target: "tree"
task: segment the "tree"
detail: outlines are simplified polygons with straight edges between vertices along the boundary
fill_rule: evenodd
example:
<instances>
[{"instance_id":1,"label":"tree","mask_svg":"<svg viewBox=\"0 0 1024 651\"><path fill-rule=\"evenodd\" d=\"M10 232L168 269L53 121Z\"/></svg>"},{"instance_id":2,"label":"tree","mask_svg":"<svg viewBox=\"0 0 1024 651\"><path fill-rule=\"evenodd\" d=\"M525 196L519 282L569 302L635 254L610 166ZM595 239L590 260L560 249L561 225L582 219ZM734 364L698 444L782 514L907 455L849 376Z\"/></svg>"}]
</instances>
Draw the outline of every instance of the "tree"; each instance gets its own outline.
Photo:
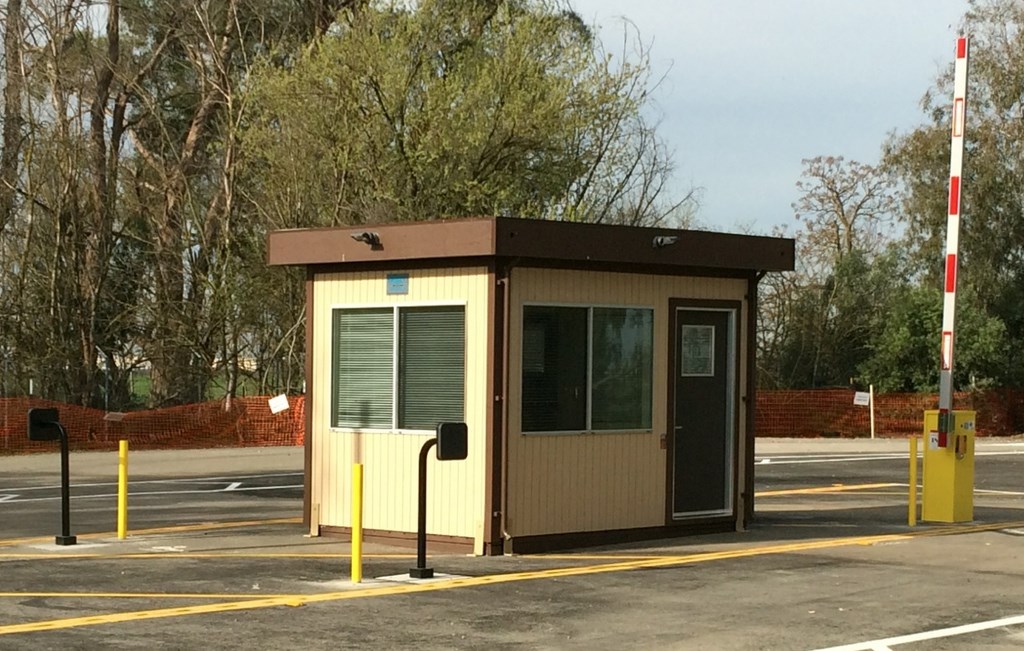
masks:
<instances>
[{"instance_id":1,"label":"tree","mask_svg":"<svg viewBox=\"0 0 1024 651\"><path fill-rule=\"evenodd\" d=\"M6 10L4 31L4 75L2 140L0 140L0 237L2 237L8 223L12 218L15 205L16 190L21 169L20 162L22 148L23 110L24 73L22 55L24 32L21 0L8 0Z\"/></svg>"},{"instance_id":2,"label":"tree","mask_svg":"<svg viewBox=\"0 0 1024 651\"><path fill-rule=\"evenodd\" d=\"M14 376L34 376L42 386L67 399L89 405L97 393L97 353L104 340L100 311L113 241L114 187L118 180L109 163L106 135L108 120L104 106L110 95L114 67L118 66L119 44L108 20L106 36L96 38L85 28L87 5L76 2L58 4L29 1L8 6L10 22L4 40L7 53L5 122L3 224L0 243L4 264L0 268L4 307L0 321L1 345L14 361ZM116 24L118 4L112 1L108 14ZM118 130L120 115L111 118L112 131Z\"/></svg>"},{"instance_id":3,"label":"tree","mask_svg":"<svg viewBox=\"0 0 1024 651\"><path fill-rule=\"evenodd\" d=\"M765 386L810 387L848 384L858 377L858 368L870 354L869 344L878 327L875 315L883 310L893 291L898 252L887 247L887 234L883 227L891 221L894 204L891 181L879 168L833 156L821 156L804 161L805 170L796 185L803 195L792 205L803 230L797 233L797 273L768 279L760 300L759 373Z\"/></svg>"},{"instance_id":4,"label":"tree","mask_svg":"<svg viewBox=\"0 0 1024 651\"><path fill-rule=\"evenodd\" d=\"M645 54L618 61L600 52L587 27L563 5L536 0L425 0L417 4L363 0L111 0L99 6L88 0L7 2L4 26L3 128L0 163L0 391L24 391L30 380L47 397L121 409L131 400L130 375L139 366L152 367L150 405L201 401L216 382L232 397L247 373L261 391L298 390L302 381L302 273L265 269L264 236L272 228L487 213L646 224L685 219L690 197L668 199L671 161L641 111L649 90Z\"/></svg>"},{"instance_id":5,"label":"tree","mask_svg":"<svg viewBox=\"0 0 1024 651\"><path fill-rule=\"evenodd\" d=\"M274 227L348 224L483 214L653 224L675 215L685 201L665 200L670 164L664 149L640 113L647 97L647 55L617 65L600 51L589 29L561 4L536 0L497 0L490 2L424 0L412 7L400 2L381 2L343 12L337 26L319 43L282 67L271 58L253 78L256 94L245 142L252 179L250 200Z\"/></svg>"},{"instance_id":6,"label":"tree","mask_svg":"<svg viewBox=\"0 0 1024 651\"><path fill-rule=\"evenodd\" d=\"M134 366L153 364L154 403L185 402L203 398L216 364L237 363L237 353L226 350L246 324L237 322L233 293L237 259L254 257L236 248L232 220L238 213L233 190L242 95L237 92L257 54L275 47L300 48L327 30L337 10L352 0L318 0L296 4L274 0L179 1L109 0L98 10L86 0L59 3L19 0L7 4L4 32L4 119L0 158L0 354L3 391L25 389L30 379L46 396L88 404L124 407L132 392L127 380Z\"/></svg>"},{"instance_id":7,"label":"tree","mask_svg":"<svg viewBox=\"0 0 1024 651\"><path fill-rule=\"evenodd\" d=\"M227 370L227 395L232 396L238 387L239 332L245 329L237 304L245 295L236 288L238 259L248 254L238 248L239 209L235 200L235 179L239 145L239 123L245 100L244 87L256 55L274 47L298 47L324 34L336 11L353 0L322 0L297 4L270 0L182 1L174 2L139 1L118 25L137 39L138 73L122 78L124 103L114 105L114 116L126 112L131 122L125 133L132 147L125 164L133 193L125 197L124 224L146 266L137 317L144 325L134 345L152 365L151 403L170 404L202 400L218 367Z\"/></svg>"},{"instance_id":8,"label":"tree","mask_svg":"<svg viewBox=\"0 0 1024 651\"><path fill-rule=\"evenodd\" d=\"M880 391L937 392L939 383L939 368L935 358L942 319L942 293L934 287L905 285L888 308L877 332L870 342L871 356L860 365L859 370L864 383L871 383ZM958 388L985 388L1002 385L1008 370L1006 351L1010 345L1004 324L997 318L988 315L978 308L976 297L969 292L961 297L962 307L957 327L956 364Z\"/></svg>"},{"instance_id":9,"label":"tree","mask_svg":"<svg viewBox=\"0 0 1024 651\"><path fill-rule=\"evenodd\" d=\"M895 204L893 182L885 172L874 166L834 156L820 156L803 160L804 170L795 187L803 194L793 206L796 217L803 224L804 232L800 239L802 261L814 273L825 273L857 249L870 256L878 252L886 242L885 227L892 221Z\"/></svg>"},{"instance_id":10,"label":"tree","mask_svg":"<svg viewBox=\"0 0 1024 651\"><path fill-rule=\"evenodd\" d=\"M872 355L874 341L886 323L886 316L898 298L903 277L900 273L901 251L894 246L869 259L862 251L855 249L838 262L830 275L818 282L801 282L798 275L776 278L769 282L759 303L769 312L764 312L759 322L772 328L759 337L759 370L761 380L768 386L784 388L838 386L861 382L861 367Z\"/></svg>"},{"instance_id":11,"label":"tree","mask_svg":"<svg viewBox=\"0 0 1024 651\"><path fill-rule=\"evenodd\" d=\"M974 294L978 310L1002 321L1011 345L1004 351L1012 363L1002 381L1017 384L1023 381L1024 345L1024 119L1024 4L1014 0L975 0L964 18L962 30L971 36L970 69L967 104L965 156L961 201L958 290ZM929 122L907 133L895 136L887 144L883 164L896 175L902 187L901 207L911 247L926 284L935 289L942 285L947 210L952 84L952 71L946 71L921 102Z\"/></svg>"}]
</instances>

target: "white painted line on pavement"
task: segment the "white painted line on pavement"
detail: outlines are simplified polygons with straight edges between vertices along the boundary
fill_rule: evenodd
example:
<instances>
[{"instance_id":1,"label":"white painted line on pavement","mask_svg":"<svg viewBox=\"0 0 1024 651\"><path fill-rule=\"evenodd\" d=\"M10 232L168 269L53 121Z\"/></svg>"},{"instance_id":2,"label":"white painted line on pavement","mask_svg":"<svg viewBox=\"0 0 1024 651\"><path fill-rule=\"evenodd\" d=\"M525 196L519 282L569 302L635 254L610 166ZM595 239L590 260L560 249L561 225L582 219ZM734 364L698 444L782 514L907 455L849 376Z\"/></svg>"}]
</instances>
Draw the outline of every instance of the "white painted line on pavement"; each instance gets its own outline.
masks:
<instances>
[{"instance_id":1,"label":"white painted line on pavement","mask_svg":"<svg viewBox=\"0 0 1024 651\"><path fill-rule=\"evenodd\" d=\"M909 644L930 640L968 634L1001 627L1014 626L1024 624L1024 614L985 622L981 622L888 638L839 646L818 649L817 651L879 651L894 645Z\"/></svg>"},{"instance_id":2,"label":"white painted line on pavement","mask_svg":"<svg viewBox=\"0 0 1024 651\"><path fill-rule=\"evenodd\" d=\"M781 456L764 456L756 459L757 464L787 465L832 463L839 462L857 462L887 460L908 460L908 453L868 453L855 456L847 455L843 456L823 455ZM1006 450L1008 451L976 452L974 457L997 456L1007 456L1024 455L1024 450Z\"/></svg>"},{"instance_id":3,"label":"white painted line on pavement","mask_svg":"<svg viewBox=\"0 0 1024 651\"><path fill-rule=\"evenodd\" d=\"M842 459L858 453L850 452L845 453L835 453L825 454L813 453L791 454L770 454L759 455L759 458L768 458L781 461L796 460L813 458L814 459ZM891 456L894 452L866 452L862 454L858 454L858 456L872 457L883 456Z\"/></svg>"},{"instance_id":4,"label":"white painted line on pavement","mask_svg":"<svg viewBox=\"0 0 1024 651\"><path fill-rule=\"evenodd\" d=\"M291 472L289 473L274 473L251 475L220 476L185 478L177 478L173 477L162 479L130 481L131 485L146 484L185 483L212 483L229 481L275 477L303 476L303 472ZM61 484L8 488L0 488L0 492L20 492L36 490L59 489ZM118 485L117 481L111 482L79 483L72 484L71 488L78 488L112 486Z\"/></svg>"},{"instance_id":5,"label":"white painted line on pavement","mask_svg":"<svg viewBox=\"0 0 1024 651\"><path fill-rule=\"evenodd\" d=\"M128 497L135 498L162 495L207 494L223 493L228 491L235 492L242 492L268 490L303 488L303 485L284 485L282 486L258 486L248 487L230 486L221 488L202 490L154 491L129 492ZM116 492L106 494L76 495L70 495L70 500L84 500L104 498L117 498ZM13 499L4 501L12 503L55 501L60 500L61 495L48 497Z\"/></svg>"},{"instance_id":6,"label":"white painted line on pavement","mask_svg":"<svg viewBox=\"0 0 1024 651\"><path fill-rule=\"evenodd\" d=\"M300 472L277 473L273 473L250 475L239 475L223 476L201 477L169 478L161 480L148 480L153 483L168 482L195 482L218 481L229 481L245 479L252 479L274 477L303 476L304 472Z\"/></svg>"},{"instance_id":7,"label":"white painted line on pavement","mask_svg":"<svg viewBox=\"0 0 1024 651\"><path fill-rule=\"evenodd\" d=\"M990 489L983 489L975 488L973 493L978 494L982 493L985 494L1004 495L1013 496L1024 496L1024 492L1016 491L1010 491Z\"/></svg>"},{"instance_id":8,"label":"white painted line on pavement","mask_svg":"<svg viewBox=\"0 0 1024 651\"><path fill-rule=\"evenodd\" d=\"M787 465L832 463L839 462L856 462L886 460L907 460L908 454L873 454L869 455L834 457L820 457L816 456L794 457L764 457L757 461L758 464Z\"/></svg>"}]
</instances>

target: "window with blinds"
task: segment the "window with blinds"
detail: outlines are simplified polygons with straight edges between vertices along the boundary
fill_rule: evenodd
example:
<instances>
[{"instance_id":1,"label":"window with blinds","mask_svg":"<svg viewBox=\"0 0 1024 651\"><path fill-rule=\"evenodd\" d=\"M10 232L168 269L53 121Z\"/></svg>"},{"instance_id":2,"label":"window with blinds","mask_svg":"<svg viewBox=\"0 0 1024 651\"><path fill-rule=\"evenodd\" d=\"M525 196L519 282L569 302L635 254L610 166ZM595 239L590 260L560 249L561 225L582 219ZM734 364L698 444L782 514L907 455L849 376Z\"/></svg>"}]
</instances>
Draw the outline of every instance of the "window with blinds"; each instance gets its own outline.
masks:
<instances>
[{"instance_id":1,"label":"window with blinds","mask_svg":"<svg viewBox=\"0 0 1024 651\"><path fill-rule=\"evenodd\" d=\"M331 426L343 428L433 430L440 421L464 421L465 368L465 310L461 305L405 308L337 309L333 310L332 393Z\"/></svg>"},{"instance_id":2,"label":"window with blinds","mask_svg":"<svg viewBox=\"0 0 1024 651\"><path fill-rule=\"evenodd\" d=\"M399 384L398 427L404 429L434 429L439 422L464 421L465 320L463 307L402 308L399 313Z\"/></svg>"},{"instance_id":3,"label":"window with blinds","mask_svg":"<svg viewBox=\"0 0 1024 651\"><path fill-rule=\"evenodd\" d=\"M390 428L393 415L393 382L394 316L392 308L381 309L333 310L333 360L332 427Z\"/></svg>"}]
</instances>

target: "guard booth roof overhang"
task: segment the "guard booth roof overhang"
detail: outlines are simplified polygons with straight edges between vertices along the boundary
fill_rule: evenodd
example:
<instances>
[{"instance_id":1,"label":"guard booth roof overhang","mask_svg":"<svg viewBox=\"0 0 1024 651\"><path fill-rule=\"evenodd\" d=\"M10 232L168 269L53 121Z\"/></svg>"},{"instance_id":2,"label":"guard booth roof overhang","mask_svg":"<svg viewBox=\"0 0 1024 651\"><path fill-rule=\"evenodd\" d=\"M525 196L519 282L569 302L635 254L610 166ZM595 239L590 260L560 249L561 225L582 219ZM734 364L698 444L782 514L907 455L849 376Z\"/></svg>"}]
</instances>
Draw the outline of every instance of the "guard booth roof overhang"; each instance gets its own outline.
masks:
<instances>
[{"instance_id":1,"label":"guard booth roof overhang","mask_svg":"<svg viewBox=\"0 0 1024 651\"><path fill-rule=\"evenodd\" d=\"M304 518L314 535L351 532L350 478L354 462L364 467L363 527L367 540L414 543L417 525L417 452L440 421L466 422L469 429L469 457L431 468L427 530L433 550L442 545L479 554L521 553L700 532L743 529L753 514L756 301L759 281L765 273L794 269L794 243L791 239L683 230L502 218L480 218L338 228L282 230L268 235L268 264L306 267L306 410Z\"/></svg>"}]
</instances>

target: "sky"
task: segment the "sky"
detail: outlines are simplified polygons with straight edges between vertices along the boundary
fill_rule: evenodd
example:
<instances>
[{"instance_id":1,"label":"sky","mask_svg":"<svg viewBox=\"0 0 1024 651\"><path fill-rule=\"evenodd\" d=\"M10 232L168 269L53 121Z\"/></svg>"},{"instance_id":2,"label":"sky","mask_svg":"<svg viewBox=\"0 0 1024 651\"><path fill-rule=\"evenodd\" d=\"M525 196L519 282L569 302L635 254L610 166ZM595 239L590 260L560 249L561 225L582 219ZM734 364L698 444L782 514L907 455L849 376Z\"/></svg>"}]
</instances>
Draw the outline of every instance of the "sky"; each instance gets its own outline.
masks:
<instances>
[{"instance_id":1,"label":"sky","mask_svg":"<svg viewBox=\"0 0 1024 651\"><path fill-rule=\"evenodd\" d=\"M624 17L634 24L642 41L649 46L653 79L665 77L654 94L653 116L661 120L657 131L674 155L678 188L702 188L698 222L707 229L769 234L776 225L785 226L792 235L798 228L791 206L800 195L795 187L803 168L801 161L823 154L877 164L883 143L892 132L905 133L926 121L919 102L941 71L952 65L958 28L968 0L628 0L570 0L580 17L598 27L608 50L621 51Z\"/></svg>"}]
</instances>

